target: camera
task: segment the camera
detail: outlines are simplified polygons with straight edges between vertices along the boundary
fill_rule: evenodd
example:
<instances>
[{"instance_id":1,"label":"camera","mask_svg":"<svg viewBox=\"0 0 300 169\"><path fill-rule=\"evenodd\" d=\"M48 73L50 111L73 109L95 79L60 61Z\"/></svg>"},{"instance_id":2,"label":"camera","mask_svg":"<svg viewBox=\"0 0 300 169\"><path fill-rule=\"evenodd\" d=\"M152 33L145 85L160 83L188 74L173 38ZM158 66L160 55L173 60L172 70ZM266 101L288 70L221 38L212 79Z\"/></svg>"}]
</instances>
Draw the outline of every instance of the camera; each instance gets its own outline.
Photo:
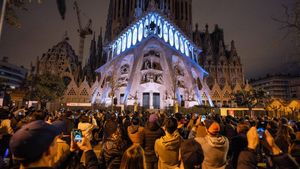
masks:
<instances>
[{"instance_id":1,"label":"camera","mask_svg":"<svg viewBox=\"0 0 300 169\"><path fill-rule=\"evenodd\" d=\"M72 131L74 138L74 142L81 142L82 140L82 131L78 129L73 129Z\"/></svg>"}]
</instances>

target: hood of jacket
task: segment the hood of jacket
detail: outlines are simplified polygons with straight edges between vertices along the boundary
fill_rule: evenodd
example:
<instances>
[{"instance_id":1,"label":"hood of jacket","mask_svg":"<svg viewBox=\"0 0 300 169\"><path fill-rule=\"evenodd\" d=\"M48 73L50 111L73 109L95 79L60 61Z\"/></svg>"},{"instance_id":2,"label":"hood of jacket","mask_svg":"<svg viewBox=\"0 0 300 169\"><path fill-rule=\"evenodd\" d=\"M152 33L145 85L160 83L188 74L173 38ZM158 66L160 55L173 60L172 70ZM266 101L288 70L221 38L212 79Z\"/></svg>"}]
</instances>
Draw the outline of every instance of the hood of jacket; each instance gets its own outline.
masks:
<instances>
[{"instance_id":1,"label":"hood of jacket","mask_svg":"<svg viewBox=\"0 0 300 169\"><path fill-rule=\"evenodd\" d=\"M227 137L226 139L225 137L220 135L216 136L211 136L207 135L206 138L206 140L210 146L215 147L223 147L225 145L226 141Z\"/></svg>"},{"instance_id":2,"label":"hood of jacket","mask_svg":"<svg viewBox=\"0 0 300 169\"><path fill-rule=\"evenodd\" d=\"M139 125L132 125L128 127L128 130L130 134L135 134L137 131L138 133Z\"/></svg>"},{"instance_id":3,"label":"hood of jacket","mask_svg":"<svg viewBox=\"0 0 300 169\"><path fill-rule=\"evenodd\" d=\"M162 137L162 146L163 144L166 148L166 149L170 150L174 150L179 148L181 143L182 138L181 138L180 134L176 131L172 134L168 134Z\"/></svg>"}]
</instances>

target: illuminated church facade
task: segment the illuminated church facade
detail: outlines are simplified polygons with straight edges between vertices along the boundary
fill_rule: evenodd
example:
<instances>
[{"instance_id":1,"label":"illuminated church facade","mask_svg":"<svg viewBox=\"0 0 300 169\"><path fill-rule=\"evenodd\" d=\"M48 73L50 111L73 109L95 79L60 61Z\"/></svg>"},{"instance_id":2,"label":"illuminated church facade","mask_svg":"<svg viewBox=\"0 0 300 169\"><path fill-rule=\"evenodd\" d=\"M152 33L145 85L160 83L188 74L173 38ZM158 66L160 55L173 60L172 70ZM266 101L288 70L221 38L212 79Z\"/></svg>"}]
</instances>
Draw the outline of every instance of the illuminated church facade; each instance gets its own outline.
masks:
<instances>
[{"instance_id":1,"label":"illuminated church facade","mask_svg":"<svg viewBox=\"0 0 300 169\"><path fill-rule=\"evenodd\" d=\"M185 107L191 107L195 105L226 106L232 106L231 93L244 89L249 90L250 86L244 81L244 75L242 65L233 40L229 51L225 45L223 30L216 25L214 30L210 33L207 24L204 31L198 30L198 24L193 31L192 16L192 0L111 0L108 11L106 30L102 46L102 35L99 36L97 44L94 37L91 43L89 59L83 69L78 68L71 77L63 98L64 103L76 102L109 105L114 104L119 105L133 105L137 103L145 108L154 109L162 109L172 106L176 102ZM41 65L46 63L39 61L37 66L41 71ZM81 65L76 62L69 64L76 65ZM68 43L65 39L62 43Z\"/></svg>"},{"instance_id":2,"label":"illuminated church facade","mask_svg":"<svg viewBox=\"0 0 300 169\"><path fill-rule=\"evenodd\" d=\"M127 28L109 44L106 50L108 58L107 63L96 70L101 76L99 88L95 91L99 92L103 95L97 99L97 93L95 93L94 101L97 102L99 98L100 103L106 103L112 94L117 97L118 104L133 105L136 100L144 108L157 109L165 108L173 105L174 99L178 102L184 104L189 107L196 105L203 104L203 95L207 98L208 104L213 105L208 92L208 87L203 80L208 74L198 63L201 51L176 25L153 8L147 12Z\"/></svg>"}]
</instances>

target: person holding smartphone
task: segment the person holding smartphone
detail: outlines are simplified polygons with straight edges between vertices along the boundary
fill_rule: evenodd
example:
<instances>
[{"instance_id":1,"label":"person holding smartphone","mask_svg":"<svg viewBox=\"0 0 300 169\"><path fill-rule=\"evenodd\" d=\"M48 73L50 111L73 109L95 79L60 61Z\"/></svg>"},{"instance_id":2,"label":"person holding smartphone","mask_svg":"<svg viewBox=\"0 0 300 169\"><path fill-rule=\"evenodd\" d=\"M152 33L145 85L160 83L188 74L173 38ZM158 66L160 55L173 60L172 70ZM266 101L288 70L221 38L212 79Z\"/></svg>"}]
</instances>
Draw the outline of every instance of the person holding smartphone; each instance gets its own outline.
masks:
<instances>
[{"instance_id":1,"label":"person holding smartphone","mask_svg":"<svg viewBox=\"0 0 300 169\"><path fill-rule=\"evenodd\" d=\"M87 138L83 137L81 142L75 142L72 135L70 148L70 152L66 153L61 160L57 163L55 163L55 157L57 153L57 139L60 132L58 128L41 120L36 120L36 121L26 124L13 135L10 141L10 148L15 160L19 162L22 169L29 168L66 168L70 162L76 154L75 151L80 150L86 155L87 159L86 168L91 169L98 169L98 162L95 154L92 150L92 147Z\"/></svg>"},{"instance_id":2,"label":"person holding smartphone","mask_svg":"<svg viewBox=\"0 0 300 169\"><path fill-rule=\"evenodd\" d=\"M287 153L283 153L279 147L277 146L273 137L268 130L265 130L264 135L263 133L263 137L261 140L259 134L256 127L251 127L249 131L247 133L247 139L248 143L247 150L242 151L239 156L237 165L237 169L256 169L258 163L257 158L257 154L256 150L262 139L268 145L268 147L267 147L270 151L271 160L273 164L276 168L283 169L298 169L300 168L298 163L288 154Z\"/></svg>"},{"instance_id":3,"label":"person holding smartphone","mask_svg":"<svg viewBox=\"0 0 300 169\"><path fill-rule=\"evenodd\" d=\"M189 134L188 138L203 137L205 137L207 134L206 130L205 125L206 116L204 115L200 116L198 116L198 117L195 124Z\"/></svg>"}]
</instances>

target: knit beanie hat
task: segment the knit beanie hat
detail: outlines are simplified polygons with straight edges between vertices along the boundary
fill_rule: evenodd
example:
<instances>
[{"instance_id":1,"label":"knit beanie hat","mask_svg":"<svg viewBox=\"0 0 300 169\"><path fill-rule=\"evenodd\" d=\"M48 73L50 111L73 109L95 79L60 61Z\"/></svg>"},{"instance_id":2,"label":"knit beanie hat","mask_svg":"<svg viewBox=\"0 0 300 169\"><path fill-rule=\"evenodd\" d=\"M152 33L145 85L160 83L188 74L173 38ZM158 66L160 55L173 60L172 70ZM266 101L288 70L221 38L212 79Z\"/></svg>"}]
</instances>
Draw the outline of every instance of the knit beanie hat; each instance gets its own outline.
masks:
<instances>
[{"instance_id":1,"label":"knit beanie hat","mask_svg":"<svg viewBox=\"0 0 300 169\"><path fill-rule=\"evenodd\" d=\"M220 131L220 126L216 121L210 120L205 120L205 124L206 128L207 129L209 133L214 135L219 133Z\"/></svg>"},{"instance_id":2,"label":"knit beanie hat","mask_svg":"<svg viewBox=\"0 0 300 169\"><path fill-rule=\"evenodd\" d=\"M149 122L154 123L158 121L158 116L155 114L151 114L149 117Z\"/></svg>"}]
</instances>

